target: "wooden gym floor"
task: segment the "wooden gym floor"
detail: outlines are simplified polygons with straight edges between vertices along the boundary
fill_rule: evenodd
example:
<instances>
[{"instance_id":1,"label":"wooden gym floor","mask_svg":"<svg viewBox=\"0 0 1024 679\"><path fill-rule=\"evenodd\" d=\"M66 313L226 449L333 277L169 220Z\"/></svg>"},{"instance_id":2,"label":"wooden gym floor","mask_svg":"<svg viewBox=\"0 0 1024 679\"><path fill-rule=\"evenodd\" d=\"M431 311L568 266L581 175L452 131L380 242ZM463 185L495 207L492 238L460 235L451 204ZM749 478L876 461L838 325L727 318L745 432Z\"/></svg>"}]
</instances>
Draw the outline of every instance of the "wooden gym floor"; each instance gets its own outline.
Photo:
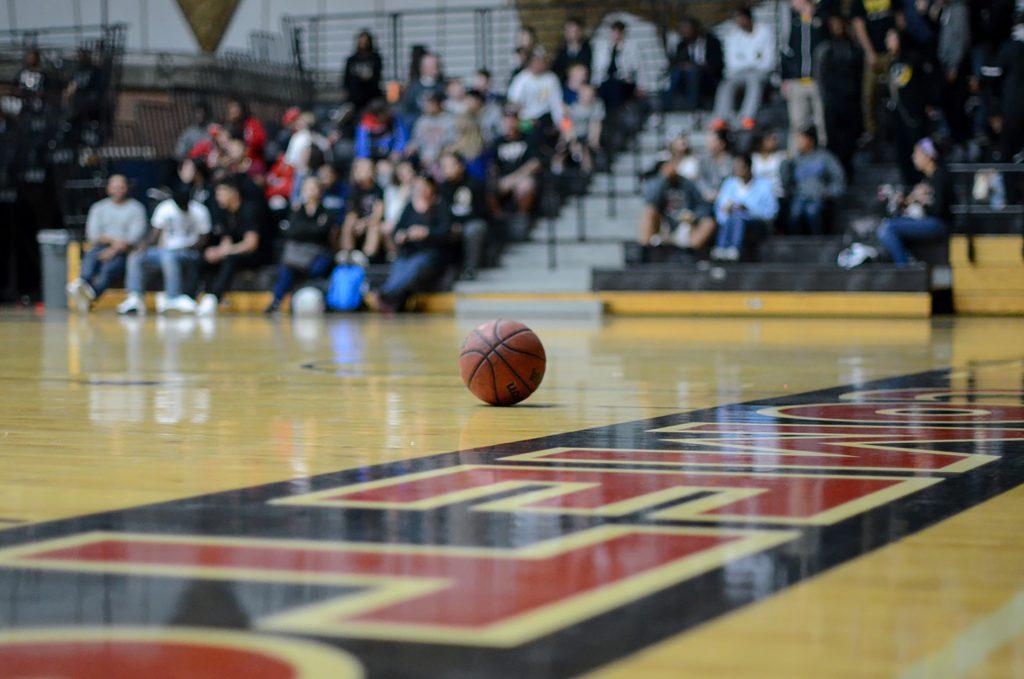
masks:
<instances>
[{"instance_id":1,"label":"wooden gym floor","mask_svg":"<svg viewBox=\"0 0 1024 679\"><path fill-rule=\"evenodd\" d=\"M519 408L490 408L475 402L459 381L456 352L469 326L443 316L211 319L6 314L0 324L0 678L50 676L251 677L433 676L766 677L1024 677L1024 320L991 318L922 320L620 319L596 323L531 322L545 344L550 363L542 388Z\"/></svg>"}]
</instances>

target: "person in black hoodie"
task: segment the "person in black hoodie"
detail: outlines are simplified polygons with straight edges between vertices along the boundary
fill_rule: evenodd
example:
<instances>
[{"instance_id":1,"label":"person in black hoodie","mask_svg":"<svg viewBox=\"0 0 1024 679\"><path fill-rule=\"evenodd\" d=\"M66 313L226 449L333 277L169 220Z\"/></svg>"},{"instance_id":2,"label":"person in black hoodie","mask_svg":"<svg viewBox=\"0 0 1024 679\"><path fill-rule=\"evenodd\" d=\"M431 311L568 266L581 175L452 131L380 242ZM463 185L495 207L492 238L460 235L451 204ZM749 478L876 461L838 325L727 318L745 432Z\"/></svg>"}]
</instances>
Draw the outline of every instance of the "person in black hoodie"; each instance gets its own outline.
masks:
<instances>
[{"instance_id":1,"label":"person in black hoodie","mask_svg":"<svg viewBox=\"0 0 1024 679\"><path fill-rule=\"evenodd\" d=\"M923 138L915 146L912 153L912 163L924 178L907 196L900 196L901 215L883 221L877 231L878 238L890 253L895 263L902 266L912 263L913 259L905 245L906 241L933 239L945 236L950 223L951 205L954 197L950 178L940 160L935 144L928 138Z\"/></svg>"},{"instance_id":2,"label":"person in black hoodie","mask_svg":"<svg viewBox=\"0 0 1024 679\"><path fill-rule=\"evenodd\" d=\"M582 20L575 17L569 17L564 24L564 39L551 65L551 69L564 85L570 68L574 65L579 64L585 66L588 70L588 78L593 55L591 46L584 34Z\"/></svg>"},{"instance_id":3,"label":"person in black hoodie","mask_svg":"<svg viewBox=\"0 0 1024 679\"><path fill-rule=\"evenodd\" d=\"M889 105L902 178L905 184L913 184L920 176L911 160L914 147L927 133L926 125L928 121L926 107L929 101L929 85L923 60L917 52L911 49L897 29L891 29L886 33L885 43L891 62L888 86L890 91Z\"/></svg>"},{"instance_id":4,"label":"person in black hoodie","mask_svg":"<svg viewBox=\"0 0 1024 679\"><path fill-rule=\"evenodd\" d=\"M393 232L393 239L398 249L398 256L378 294L368 300L370 307L386 311L401 310L412 293L419 292L442 272L445 261L445 248L449 242L450 226L450 210L439 201L436 181L428 175L420 175L416 180L411 201L405 208Z\"/></svg>"},{"instance_id":5,"label":"person in black hoodie","mask_svg":"<svg viewBox=\"0 0 1024 679\"><path fill-rule=\"evenodd\" d=\"M381 84L382 72L382 58L375 48L372 34L367 30L363 30L358 34L354 53L346 60L343 76L343 86L348 94L349 100L354 106L357 111L361 111L373 100L382 96Z\"/></svg>"},{"instance_id":6,"label":"person in black hoodie","mask_svg":"<svg viewBox=\"0 0 1024 679\"><path fill-rule=\"evenodd\" d=\"M861 89L864 58L862 50L849 34L847 22L839 13L829 15L827 22L829 37L816 48L814 55L814 76L821 93L824 111L827 146L838 158L849 176L852 170L852 161L862 129Z\"/></svg>"},{"instance_id":7,"label":"person in black hoodie","mask_svg":"<svg viewBox=\"0 0 1024 679\"><path fill-rule=\"evenodd\" d=\"M684 110L693 111L699 109L702 102L707 101L713 96L721 80L724 67L724 57L721 43L717 37L705 31L697 18L688 17L683 19L679 27L680 37L672 63L670 76L671 80L671 93L682 93Z\"/></svg>"},{"instance_id":8,"label":"person in black hoodie","mask_svg":"<svg viewBox=\"0 0 1024 679\"><path fill-rule=\"evenodd\" d=\"M273 300L264 312L270 314L279 310L281 301L292 289L296 276L303 275L310 279L321 278L329 275L334 261L332 243L336 237L336 226L329 211L322 205L322 187L316 175L308 175L303 181L301 188L301 205L292 209L287 220L281 224L285 243L277 278L273 291Z\"/></svg>"},{"instance_id":9,"label":"person in black hoodie","mask_svg":"<svg viewBox=\"0 0 1024 679\"><path fill-rule=\"evenodd\" d=\"M449 209L453 232L457 232L462 250L462 279L473 280L482 261L487 239L488 228L487 219L487 203L482 182L469 175L466 170L466 160L460 155L453 152L447 152L440 158L440 166L445 179L439 187L440 198Z\"/></svg>"},{"instance_id":10,"label":"person in black hoodie","mask_svg":"<svg viewBox=\"0 0 1024 679\"><path fill-rule=\"evenodd\" d=\"M824 38L824 21L821 10L810 0L791 0L791 9L789 16L788 40L782 51L782 92L787 102L790 132L790 152L795 150L797 132L813 125L818 131L822 143L826 143L828 136L819 84L815 78L813 53Z\"/></svg>"}]
</instances>

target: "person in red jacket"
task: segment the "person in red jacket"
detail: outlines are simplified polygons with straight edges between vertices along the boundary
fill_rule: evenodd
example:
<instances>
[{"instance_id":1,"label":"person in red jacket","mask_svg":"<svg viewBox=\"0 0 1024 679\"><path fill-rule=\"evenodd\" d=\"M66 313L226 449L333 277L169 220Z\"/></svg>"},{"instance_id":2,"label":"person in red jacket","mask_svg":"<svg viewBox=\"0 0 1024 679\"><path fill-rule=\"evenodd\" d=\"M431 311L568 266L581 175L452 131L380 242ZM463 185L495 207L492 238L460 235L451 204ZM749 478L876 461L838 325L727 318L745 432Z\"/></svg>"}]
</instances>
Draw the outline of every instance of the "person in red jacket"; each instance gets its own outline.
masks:
<instances>
[{"instance_id":1,"label":"person in red jacket","mask_svg":"<svg viewBox=\"0 0 1024 679\"><path fill-rule=\"evenodd\" d=\"M226 125L232 137L245 140L248 156L254 160L263 160L263 153L267 135L262 123L256 118L252 116L248 105L243 101L236 99L230 99L227 104L227 110Z\"/></svg>"}]
</instances>

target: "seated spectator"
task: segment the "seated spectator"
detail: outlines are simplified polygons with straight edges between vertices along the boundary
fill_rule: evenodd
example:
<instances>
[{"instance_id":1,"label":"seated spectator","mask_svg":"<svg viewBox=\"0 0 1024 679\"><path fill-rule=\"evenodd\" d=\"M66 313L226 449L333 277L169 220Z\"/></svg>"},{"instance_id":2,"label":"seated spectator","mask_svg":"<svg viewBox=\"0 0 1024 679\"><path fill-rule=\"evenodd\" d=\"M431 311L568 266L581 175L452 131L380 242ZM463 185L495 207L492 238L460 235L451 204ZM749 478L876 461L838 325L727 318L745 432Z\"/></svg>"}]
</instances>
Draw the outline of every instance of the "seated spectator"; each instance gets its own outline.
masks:
<instances>
[{"instance_id":1,"label":"seated spectator","mask_svg":"<svg viewBox=\"0 0 1024 679\"><path fill-rule=\"evenodd\" d=\"M27 102L41 102L46 98L49 79L42 65L41 56L38 49L28 49L25 54L23 68L18 72L16 93Z\"/></svg>"},{"instance_id":2,"label":"seated spectator","mask_svg":"<svg viewBox=\"0 0 1024 679\"><path fill-rule=\"evenodd\" d=\"M681 134L670 142L669 147L669 156L677 160L677 166L676 170L678 174L696 184L700 179L700 171L701 159L693 153L688 136L684 134Z\"/></svg>"},{"instance_id":3,"label":"seated spectator","mask_svg":"<svg viewBox=\"0 0 1024 679\"><path fill-rule=\"evenodd\" d=\"M378 163L378 183L383 189L383 219L381 227L382 235L388 259L393 260L396 252L391 236L398 221L411 198L417 174L417 170L411 161L404 160L395 165L385 162Z\"/></svg>"},{"instance_id":4,"label":"seated spectator","mask_svg":"<svg viewBox=\"0 0 1024 679\"><path fill-rule=\"evenodd\" d=\"M584 34L582 19L575 17L570 17L563 23L563 41L554 58L551 69L561 82L565 83L570 69L575 66L583 66L589 71L593 56L592 49L589 41Z\"/></svg>"},{"instance_id":5,"label":"seated spectator","mask_svg":"<svg viewBox=\"0 0 1024 679\"><path fill-rule=\"evenodd\" d=\"M532 121L534 125L544 130L551 130L562 121L564 115L561 84L556 76L549 70L546 57L542 48L537 48L530 57L526 68L518 73L509 85L508 101L519 107L519 117L524 120Z\"/></svg>"},{"instance_id":6,"label":"seated spectator","mask_svg":"<svg viewBox=\"0 0 1024 679\"><path fill-rule=\"evenodd\" d=\"M340 224L344 217L347 194L347 184L341 180L337 169L332 163L323 163L315 173L321 184L323 206L330 212L333 223Z\"/></svg>"},{"instance_id":7,"label":"seated spectator","mask_svg":"<svg viewBox=\"0 0 1024 679\"><path fill-rule=\"evenodd\" d=\"M768 130L755 140L753 145L754 151L752 155L752 171L755 178L765 179L771 182L777 197L783 197L782 168L787 156L786 152L781 150L777 134L773 131Z\"/></svg>"},{"instance_id":8,"label":"seated spectator","mask_svg":"<svg viewBox=\"0 0 1024 679\"><path fill-rule=\"evenodd\" d=\"M479 119L473 106L467 106L467 110L456 118L455 122L456 132L456 141L447 148L461 156L466 160L467 169L474 177L483 180L486 174L485 142Z\"/></svg>"},{"instance_id":9,"label":"seated spectator","mask_svg":"<svg viewBox=\"0 0 1024 679\"><path fill-rule=\"evenodd\" d=\"M824 31L821 5L817 5L811 0L790 0L789 32L788 41L782 48L782 92L787 102L789 116L790 140L789 147L791 151L796 148L796 133L812 125L818 130L822 141L826 140L823 104L818 82L815 78L813 54L824 38Z\"/></svg>"},{"instance_id":10,"label":"seated spectator","mask_svg":"<svg viewBox=\"0 0 1024 679\"><path fill-rule=\"evenodd\" d=\"M506 226L508 236L513 240L525 240L531 228L531 215L537 193L537 176L542 168L540 150L535 135L527 136L523 134L518 117L513 110L505 113L504 123L505 129L503 136L495 141L493 154L495 159L496 182L497 196L501 202L511 207L511 214L508 218Z\"/></svg>"},{"instance_id":11,"label":"seated spectator","mask_svg":"<svg viewBox=\"0 0 1024 679\"><path fill-rule=\"evenodd\" d=\"M200 260L199 249L211 228L210 213L204 205L191 199L189 188L183 185L175 189L173 196L159 203L153 213L151 221L152 228L148 236L139 243L128 256L126 266L126 278L127 298L116 308L119 314L146 314L144 298L146 268L159 265L163 276L164 292L157 294L156 312L175 311L189 314L195 311L196 303L184 293L184 276L193 274Z\"/></svg>"},{"instance_id":12,"label":"seated spectator","mask_svg":"<svg viewBox=\"0 0 1024 679\"><path fill-rule=\"evenodd\" d=\"M579 92L583 86L590 83L590 74L589 69L581 64L574 64L570 68L567 76L563 84L562 93L562 97L564 105L570 105L576 102L578 98Z\"/></svg>"},{"instance_id":13,"label":"seated spectator","mask_svg":"<svg viewBox=\"0 0 1024 679\"><path fill-rule=\"evenodd\" d=\"M382 59L374 44L374 39L371 33L364 29L357 35L355 49L352 55L347 58L343 71L342 84L348 96L349 100L357 111L362 111L370 102L383 96L381 87L382 73Z\"/></svg>"},{"instance_id":14,"label":"seated spectator","mask_svg":"<svg viewBox=\"0 0 1024 679\"><path fill-rule=\"evenodd\" d=\"M479 126L484 143L489 145L504 132L502 122L503 116L501 108L497 103L488 101L485 93L479 90L472 89L467 92L467 100L466 115L474 116Z\"/></svg>"},{"instance_id":15,"label":"seated spectator","mask_svg":"<svg viewBox=\"0 0 1024 679\"><path fill-rule=\"evenodd\" d=\"M264 194L270 210L276 213L287 209L291 196L293 192L296 172L294 167L287 163L283 153L275 162L264 178Z\"/></svg>"},{"instance_id":16,"label":"seated spectator","mask_svg":"<svg viewBox=\"0 0 1024 679\"><path fill-rule=\"evenodd\" d=\"M391 110L383 99L376 99L369 104L366 112L362 115L356 131L355 142L355 153L357 158L369 158L376 160L387 158L395 159L404 153L407 141L406 135L403 127L396 122Z\"/></svg>"},{"instance_id":17,"label":"seated spectator","mask_svg":"<svg viewBox=\"0 0 1024 679\"><path fill-rule=\"evenodd\" d=\"M716 227L711 214L711 206L703 197L695 184L678 173L679 158L674 156L661 164L658 174L647 181L643 189L645 206L640 224L639 242L643 245L658 245L667 240L678 247L699 250L705 247ZM667 239L663 233L666 226L668 230Z\"/></svg>"},{"instance_id":18,"label":"seated spectator","mask_svg":"<svg viewBox=\"0 0 1024 679\"><path fill-rule=\"evenodd\" d=\"M720 187L733 170L734 165L729 143L728 132L721 130L708 134L705 151L699 159L699 172L697 184L706 201L712 203L716 201Z\"/></svg>"},{"instance_id":19,"label":"seated spectator","mask_svg":"<svg viewBox=\"0 0 1024 679\"><path fill-rule=\"evenodd\" d=\"M861 87L864 56L859 46L849 35L845 19L839 15L832 15L827 18L828 36L816 49L814 55L814 76L820 90L824 111L827 146L839 159L848 175L853 170L852 160L862 128L861 107Z\"/></svg>"},{"instance_id":20,"label":"seated spectator","mask_svg":"<svg viewBox=\"0 0 1024 679\"><path fill-rule=\"evenodd\" d=\"M767 180L753 178L750 156L735 156L733 174L724 181L715 203L715 213L718 226L717 243L711 254L713 260L738 261L747 243L747 232L755 228L766 233L770 224L777 216L778 202L771 185Z\"/></svg>"},{"instance_id":21,"label":"seated spectator","mask_svg":"<svg viewBox=\"0 0 1024 679\"><path fill-rule=\"evenodd\" d=\"M442 152L457 141L457 132L454 117L443 109L443 94L435 93L429 97L422 114L417 120L413 128L411 136L405 150L406 155L415 155L422 168L436 175L438 161Z\"/></svg>"},{"instance_id":22,"label":"seated spectator","mask_svg":"<svg viewBox=\"0 0 1024 679\"><path fill-rule=\"evenodd\" d=\"M913 150L912 161L915 167L923 176L923 181L916 185L908 195L898 197L899 215L884 220L878 228L877 237L887 249L897 265L906 265L912 263L913 259L906 246L906 241L927 240L943 237L948 233L953 195L950 179L940 160L937 150L931 139L925 138L918 142Z\"/></svg>"},{"instance_id":23,"label":"seated spectator","mask_svg":"<svg viewBox=\"0 0 1024 679\"><path fill-rule=\"evenodd\" d=\"M271 314L277 312L284 297L291 291L298 276L314 279L326 277L331 271L334 261L332 244L336 236L336 225L327 209L323 206L321 185L317 177L310 175L303 180L301 188L301 202L292 209L287 220L282 223L284 247L271 302L263 313Z\"/></svg>"},{"instance_id":24,"label":"seated spectator","mask_svg":"<svg viewBox=\"0 0 1024 679\"><path fill-rule=\"evenodd\" d=\"M721 80L724 63L722 44L714 35L705 31L698 19L687 17L681 23L679 28L680 38L671 66L670 77L670 95L683 95L683 111L694 111L700 109L703 102L713 96Z\"/></svg>"},{"instance_id":25,"label":"seated spectator","mask_svg":"<svg viewBox=\"0 0 1024 679\"><path fill-rule=\"evenodd\" d=\"M457 78L452 78L446 83L445 90L445 97L443 105L445 111L457 117L465 113L468 105L466 100L467 92L466 86L462 80Z\"/></svg>"},{"instance_id":26,"label":"seated spectator","mask_svg":"<svg viewBox=\"0 0 1024 679\"><path fill-rule=\"evenodd\" d=\"M420 59L417 70L417 77L411 81L405 90L399 103L399 111L401 118L398 122L406 132L410 131L417 118L421 115L429 98L435 95L443 96L445 87L437 55L430 53L424 53Z\"/></svg>"},{"instance_id":27,"label":"seated spectator","mask_svg":"<svg viewBox=\"0 0 1024 679\"><path fill-rule=\"evenodd\" d=\"M449 209L452 233L461 242L462 277L467 280L475 279L483 258L488 232L486 199L483 184L468 174L465 159L457 153L450 152L444 154L441 159L441 166L444 179L438 188L440 199Z\"/></svg>"},{"instance_id":28,"label":"seated spectator","mask_svg":"<svg viewBox=\"0 0 1024 679\"><path fill-rule=\"evenodd\" d=\"M596 91L590 84L583 84L580 89L578 100L566 108L567 115L561 130L562 135L553 168L557 174L568 164L575 165L585 175L589 175L593 169L593 156L599 150L605 112L603 103L597 96Z\"/></svg>"},{"instance_id":29,"label":"seated spectator","mask_svg":"<svg viewBox=\"0 0 1024 679\"><path fill-rule=\"evenodd\" d=\"M255 117L251 115L248 104L238 99L232 99L228 101L225 125L230 137L243 140L249 157L252 161L264 163L263 152L267 137L266 132L261 122Z\"/></svg>"},{"instance_id":30,"label":"seated spectator","mask_svg":"<svg viewBox=\"0 0 1024 679\"><path fill-rule=\"evenodd\" d=\"M259 256L261 223L263 216L262 205L252 199L245 199L237 183L228 178L217 183L214 192L216 207L212 214L213 223L212 232L214 243L204 249L203 258L205 293L200 300L196 312L201 315L211 315L216 313L225 293L229 291L236 271L240 268L252 268L260 263Z\"/></svg>"},{"instance_id":31,"label":"seated spectator","mask_svg":"<svg viewBox=\"0 0 1024 679\"><path fill-rule=\"evenodd\" d=\"M367 159L357 159L353 164L351 186L349 190L348 210L342 227L340 260L351 260L360 263L377 263L383 261L385 250L382 243L383 192L375 182L373 162Z\"/></svg>"},{"instance_id":32,"label":"seated spectator","mask_svg":"<svg viewBox=\"0 0 1024 679\"><path fill-rule=\"evenodd\" d=\"M193 148L202 141L209 139L210 110L207 102L199 101L192 107L192 122L179 135L175 144L175 158L182 159L188 157Z\"/></svg>"},{"instance_id":33,"label":"seated spectator","mask_svg":"<svg viewBox=\"0 0 1024 679\"><path fill-rule=\"evenodd\" d=\"M450 222L449 209L438 201L436 180L427 175L420 175L416 180L413 196L395 227L393 238L398 248L398 256L392 266L387 279L378 292L368 300L371 307L386 311L402 310L411 294L423 291L443 271L445 262L445 248L449 242Z\"/></svg>"},{"instance_id":34,"label":"seated spectator","mask_svg":"<svg viewBox=\"0 0 1024 679\"><path fill-rule=\"evenodd\" d=\"M808 232L813 235L825 234L824 214L827 202L837 200L845 192L845 177L841 164L829 150L819 148L815 128L808 128L796 134L796 154L784 164L782 174L785 193L790 198L787 232L794 235Z\"/></svg>"},{"instance_id":35,"label":"seated spectator","mask_svg":"<svg viewBox=\"0 0 1024 679\"><path fill-rule=\"evenodd\" d=\"M530 59L538 46L538 42L536 30L530 26L521 26L516 33L516 42L514 50L513 68L510 74L510 80L514 79L519 73L528 67Z\"/></svg>"},{"instance_id":36,"label":"seated spectator","mask_svg":"<svg viewBox=\"0 0 1024 679\"><path fill-rule=\"evenodd\" d=\"M773 67L774 41L772 33L767 26L755 26L750 9L746 7L741 7L736 10L734 23L724 37L724 50L725 76L718 88L715 99L714 118L735 124L737 116L734 106L737 90L742 87L744 94L738 117L744 128L751 129L754 125L754 120L760 107L764 88Z\"/></svg>"},{"instance_id":37,"label":"seated spectator","mask_svg":"<svg viewBox=\"0 0 1024 679\"><path fill-rule=\"evenodd\" d=\"M308 158L308 151L311 146L315 146L322 152L326 153L329 147L327 140L312 129L315 119L312 113L303 112L289 120L292 132L284 154L285 162L292 166L300 174L307 174L310 170L307 164Z\"/></svg>"},{"instance_id":38,"label":"seated spectator","mask_svg":"<svg viewBox=\"0 0 1024 679\"><path fill-rule=\"evenodd\" d=\"M106 190L108 197L92 205L89 210L86 223L86 240L91 246L82 258L79 277L68 285L67 292L69 297L80 311L87 311L92 303L107 289L123 276L128 252L146 235L146 213L143 205L128 195L128 182L122 174L114 174L109 177Z\"/></svg>"},{"instance_id":39,"label":"seated spectator","mask_svg":"<svg viewBox=\"0 0 1024 679\"><path fill-rule=\"evenodd\" d=\"M624 104L635 97L642 64L640 54L636 44L626 39L626 25L621 21L614 21L611 26L611 35L610 40L599 45L594 55L592 79L609 113L615 112Z\"/></svg>"}]
</instances>

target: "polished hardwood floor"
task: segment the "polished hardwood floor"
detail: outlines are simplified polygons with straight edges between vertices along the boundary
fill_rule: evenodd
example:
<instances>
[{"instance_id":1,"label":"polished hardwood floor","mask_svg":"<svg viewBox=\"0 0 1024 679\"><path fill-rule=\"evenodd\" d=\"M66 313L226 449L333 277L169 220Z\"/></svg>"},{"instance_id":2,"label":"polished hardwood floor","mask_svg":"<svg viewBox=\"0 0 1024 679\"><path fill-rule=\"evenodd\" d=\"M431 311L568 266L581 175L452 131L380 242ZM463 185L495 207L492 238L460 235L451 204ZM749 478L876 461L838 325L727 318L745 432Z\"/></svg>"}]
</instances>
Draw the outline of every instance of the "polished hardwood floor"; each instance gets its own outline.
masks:
<instances>
[{"instance_id":1,"label":"polished hardwood floor","mask_svg":"<svg viewBox=\"0 0 1024 679\"><path fill-rule=\"evenodd\" d=\"M138 535L150 530L196 541L223 538L225 554L238 534L265 551L334 540L371 541L397 560L388 544L445 545L445 558L490 558L495 549L543 550L600 530L627 530L626 510L556 507L558 492L603 482L612 463L572 465L576 477L536 478L525 472L543 465L500 457L534 451L530 440L543 436L544 450L645 448L638 433L674 424L681 413L707 412L706 421L763 422L765 408L823 402L836 405L862 389L944 390L934 403L971 403L971 426L980 427L979 408L990 408L987 438L1010 441L1024 405L1024 320L992 318L916 320L772 319L614 319L601 322L533 322L550 360L541 390L517 408L493 408L477 403L461 384L457 364L459 344L472 325L445 316L210 319L22 314L0 313L0 660L13 647L15 661L0 676L31 676L43 652L18 657L18 644L48 628L132 637L135 628L176 630L171 620L186 620L188 629L256 628L283 657L309 659L308 677L351 674L499 676L490 669L514 658L536 677L590 671L601 677L704 677L945 676L1024 677L1024 489L1015 476L1024 468L1024 446L955 448L988 464L970 470L973 486L951 474L922 481L917 503L887 491L891 503L826 529L815 517L749 528L739 518L726 521L715 538L737 542L685 560L686 569L597 588L602 597L557 599L509 621L481 623L478 637L413 616L396 605L370 622L353 623L351 608L324 609L308 565L291 569L303 593L274 585L263 598L242 591L255 585L247 555L230 553L232 572L222 563L141 563L157 551ZM247 622L215 624L181 606L109 582L140 577L147 567L157 582L234 582ZM103 558L44 550L123 531L136 542ZM84 590L147 613L82 614L84 597L70 614L52 599ZM303 615L342 616L335 659L318 657L329 646L301 615L269 598L300 601ZM718 524L678 511L675 520L644 524L640 532L689 531L687 540L710 539ZM486 494L474 485L484 469L494 469L491 507L465 508ZM588 661L580 636L624 637ZM399 570L413 578L439 567L409 558ZM241 631L208 634L234 648L248 647ZM677 471L644 467L648 485ZM519 517L507 525L480 521L503 512ZM883 381L933 370L923 381ZM876 417L904 417L897 404ZM491 589L501 592L500 577L488 569ZM415 479L388 495L394 479ZM731 404L763 402L750 410L733 410ZM639 508L634 495L614 507ZM112 579L92 582L96 568ZM76 578L45 583L67 571ZM448 458L438 453L484 450ZM675 623L669 605L682 607Z\"/></svg>"}]
</instances>

